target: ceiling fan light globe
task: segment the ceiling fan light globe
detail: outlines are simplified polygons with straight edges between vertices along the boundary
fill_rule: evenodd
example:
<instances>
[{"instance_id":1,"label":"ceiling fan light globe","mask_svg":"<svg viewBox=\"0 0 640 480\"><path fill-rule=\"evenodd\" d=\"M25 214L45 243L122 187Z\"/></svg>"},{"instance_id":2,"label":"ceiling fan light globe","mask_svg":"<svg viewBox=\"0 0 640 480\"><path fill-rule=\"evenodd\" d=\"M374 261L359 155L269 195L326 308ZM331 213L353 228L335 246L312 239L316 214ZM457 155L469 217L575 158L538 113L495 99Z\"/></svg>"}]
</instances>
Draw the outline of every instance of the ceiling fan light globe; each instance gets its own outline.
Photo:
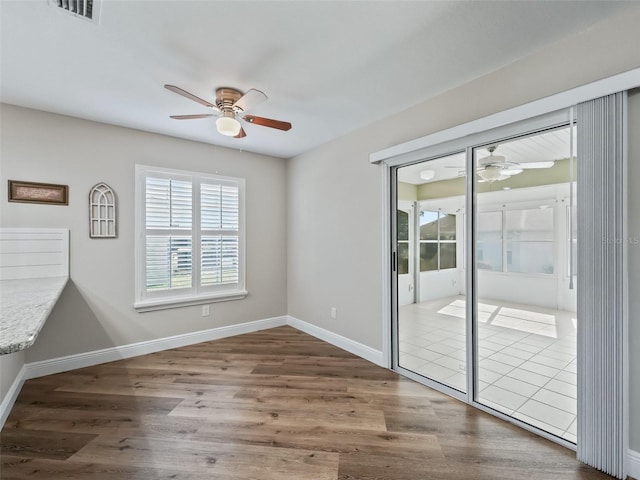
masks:
<instances>
[{"instance_id":1,"label":"ceiling fan light globe","mask_svg":"<svg viewBox=\"0 0 640 480\"><path fill-rule=\"evenodd\" d=\"M216 122L216 127L218 132L223 135L231 137L234 137L239 134L241 129L241 125L239 121L234 118L225 116L217 119Z\"/></svg>"},{"instance_id":2,"label":"ceiling fan light globe","mask_svg":"<svg viewBox=\"0 0 640 480\"><path fill-rule=\"evenodd\" d=\"M421 179L428 181L429 180L433 179L435 176L436 171L429 169L421 171L420 171L419 175Z\"/></svg>"},{"instance_id":3,"label":"ceiling fan light globe","mask_svg":"<svg viewBox=\"0 0 640 480\"><path fill-rule=\"evenodd\" d=\"M486 181L491 182L498 180L500 180L502 175L499 167L488 166L483 170L479 171L478 174L482 179Z\"/></svg>"}]
</instances>

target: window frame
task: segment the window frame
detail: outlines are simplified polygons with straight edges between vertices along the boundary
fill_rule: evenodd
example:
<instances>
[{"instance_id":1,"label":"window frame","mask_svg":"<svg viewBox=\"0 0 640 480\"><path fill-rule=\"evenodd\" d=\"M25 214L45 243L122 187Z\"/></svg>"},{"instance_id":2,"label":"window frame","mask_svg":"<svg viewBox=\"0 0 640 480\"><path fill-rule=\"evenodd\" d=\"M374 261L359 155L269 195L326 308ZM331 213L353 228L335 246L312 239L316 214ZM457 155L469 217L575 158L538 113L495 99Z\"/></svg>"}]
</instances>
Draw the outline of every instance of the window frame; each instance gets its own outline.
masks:
<instances>
[{"instance_id":1,"label":"window frame","mask_svg":"<svg viewBox=\"0 0 640 480\"><path fill-rule=\"evenodd\" d=\"M417 255L420 260L419 264L421 268L422 257L420 248L422 244L431 244L437 246L437 269L425 270L420 269L419 273L424 273L437 272L449 270L458 270L458 248L457 248L459 232L458 231L458 213L450 213L446 212L441 209L435 210L429 210L421 206L419 201L418 204L420 213L424 211L437 214L436 223L437 230L436 239L426 240L421 239L418 233L418 242ZM445 215L451 215L455 217L456 233L456 240L442 240L440 232L440 220ZM441 244L452 244L456 246L455 264L453 267L443 268L441 266ZM421 226L422 225L418 225L418 232Z\"/></svg>"},{"instance_id":2,"label":"window frame","mask_svg":"<svg viewBox=\"0 0 640 480\"><path fill-rule=\"evenodd\" d=\"M245 179L236 177L223 176L202 172L197 172L144 165L135 165L135 295L134 308L140 312L243 299L249 294L246 288L246 239L245 216ZM191 236L192 246L191 254L192 262L191 279L191 288L172 289L150 292L146 290L146 240L148 233L146 226L146 177L156 177L192 182L192 224L189 233L185 232L185 236ZM201 229L201 187L203 183L238 186L238 282L234 284L201 286L202 238L209 230Z\"/></svg>"}]
</instances>

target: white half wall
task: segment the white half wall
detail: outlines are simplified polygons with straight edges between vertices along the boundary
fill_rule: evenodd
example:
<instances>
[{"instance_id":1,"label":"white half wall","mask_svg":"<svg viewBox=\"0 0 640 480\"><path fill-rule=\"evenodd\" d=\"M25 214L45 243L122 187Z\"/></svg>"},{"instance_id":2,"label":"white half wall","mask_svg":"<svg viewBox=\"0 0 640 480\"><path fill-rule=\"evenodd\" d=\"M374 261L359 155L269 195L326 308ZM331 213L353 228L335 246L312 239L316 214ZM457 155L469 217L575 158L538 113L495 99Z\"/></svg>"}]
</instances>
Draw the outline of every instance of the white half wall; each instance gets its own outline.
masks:
<instances>
[{"instance_id":1,"label":"white half wall","mask_svg":"<svg viewBox=\"0 0 640 480\"><path fill-rule=\"evenodd\" d=\"M419 298L420 302L424 302L441 298L459 295L461 292L461 277L464 284L464 278L458 269L448 269L439 271L425 272L420 272L420 294Z\"/></svg>"},{"instance_id":2,"label":"white half wall","mask_svg":"<svg viewBox=\"0 0 640 480\"><path fill-rule=\"evenodd\" d=\"M557 280L555 276L540 276L486 271L478 270L478 295L480 299L486 299L501 300L506 302L527 304L554 309L558 308L558 293Z\"/></svg>"}]
</instances>

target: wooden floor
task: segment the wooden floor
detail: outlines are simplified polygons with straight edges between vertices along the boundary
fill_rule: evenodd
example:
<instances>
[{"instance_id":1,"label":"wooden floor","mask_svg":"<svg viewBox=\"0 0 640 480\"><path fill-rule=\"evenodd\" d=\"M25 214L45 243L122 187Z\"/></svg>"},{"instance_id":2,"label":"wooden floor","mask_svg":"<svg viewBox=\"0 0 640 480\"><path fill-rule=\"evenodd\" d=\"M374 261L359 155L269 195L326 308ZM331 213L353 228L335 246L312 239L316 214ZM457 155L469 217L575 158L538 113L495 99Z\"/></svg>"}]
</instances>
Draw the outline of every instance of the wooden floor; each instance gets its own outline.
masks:
<instances>
[{"instance_id":1,"label":"wooden floor","mask_svg":"<svg viewBox=\"0 0 640 480\"><path fill-rule=\"evenodd\" d=\"M0 436L2 446L1 479L141 479L307 480L387 479L391 480L502 479L607 479L611 478L575 461L575 453L550 442L289 327L279 328L190 346L27 381Z\"/></svg>"}]
</instances>

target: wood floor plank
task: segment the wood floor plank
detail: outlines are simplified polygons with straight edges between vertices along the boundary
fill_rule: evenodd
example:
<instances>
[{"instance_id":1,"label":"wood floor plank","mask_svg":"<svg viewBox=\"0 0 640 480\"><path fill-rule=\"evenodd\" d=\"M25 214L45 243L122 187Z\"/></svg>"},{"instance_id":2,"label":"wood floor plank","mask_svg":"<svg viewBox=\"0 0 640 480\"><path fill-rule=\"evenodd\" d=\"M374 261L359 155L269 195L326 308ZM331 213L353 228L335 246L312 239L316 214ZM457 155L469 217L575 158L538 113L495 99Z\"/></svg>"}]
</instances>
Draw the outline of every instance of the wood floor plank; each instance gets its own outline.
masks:
<instances>
[{"instance_id":1,"label":"wood floor plank","mask_svg":"<svg viewBox=\"0 0 640 480\"><path fill-rule=\"evenodd\" d=\"M94 394L117 395L127 395L139 397L170 397L183 399L185 398L212 395L220 399L232 399L241 389L241 387L220 385L213 385L190 383L158 383L152 382L121 379L113 382L92 382L76 383L56 388L56 391Z\"/></svg>"},{"instance_id":2,"label":"wood floor plank","mask_svg":"<svg viewBox=\"0 0 640 480\"><path fill-rule=\"evenodd\" d=\"M297 407L283 407L263 406L258 403L248 406L244 406L236 402L230 403L221 402L204 398L199 399L186 399L177 406L169 415L174 416L197 418L214 422L224 419L225 423L242 425L262 423L267 424L313 426L317 425L342 426L354 430L377 430L386 428L383 412L377 410L363 409L354 409L349 406L320 409L315 408L301 409Z\"/></svg>"},{"instance_id":3,"label":"wood floor plank","mask_svg":"<svg viewBox=\"0 0 640 480\"><path fill-rule=\"evenodd\" d=\"M259 364L251 373L257 374L270 375L279 374L293 376L312 376L338 378L356 378L380 380L394 379L396 374L384 369L346 369L337 365L308 364L286 363L280 366Z\"/></svg>"},{"instance_id":4,"label":"wood floor plank","mask_svg":"<svg viewBox=\"0 0 640 480\"><path fill-rule=\"evenodd\" d=\"M175 378L174 382L196 385L206 384L207 385L218 385L248 387L257 388L262 387L286 389L315 389L329 392L336 391L347 392L347 380L342 378L325 378L309 375L304 377L300 376L278 375L260 375L253 373L248 376L237 376L203 375L187 377L179 377Z\"/></svg>"},{"instance_id":5,"label":"wood floor plank","mask_svg":"<svg viewBox=\"0 0 640 480\"><path fill-rule=\"evenodd\" d=\"M175 443L164 439L146 437L140 438L114 437L102 435L73 456L75 461L149 467L179 468L201 473L209 473L214 478L229 479L318 480L335 480L338 467L338 454L300 449L290 449L248 445L244 445L240 448L234 444L206 441L181 441L178 450Z\"/></svg>"},{"instance_id":6,"label":"wood floor plank","mask_svg":"<svg viewBox=\"0 0 640 480\"><path fill-rule=\"evenodd\" d=\"M4 425L7 433L15 429L20 431L33 430L43 430L55 432L62 432L117 435L126 436L142 436L169 437L177 440L192 437L203 425L201 419L181 417L170 417L165 414L152 414L111 411L73 411L71 415L69 410L63 409L41 408L31 409L27 415L12 415Z\"/></svg>"},{"instance_id":7,"label":"wood floor plank","mask_svg":"<svg viewBox=\"0 0 640 480\"><path fill-rule=\"evenodd\" d=\"M168 414L184 399L180 398L162 397L163 398L125 395L102 394L98 395L82 393L60 391L56 390L44 396L35 393L21 394L16 404L48 408L59 408L67 410L80 410L84 411L91 410L104 411L137 412L153 413L154 412Z\"/></svg>"},{"instance_id":8,"label":"wood floor plank","mask_svg":"<svg viewBox=\"0 0 640 480\"><path fill-rule=\"evenodd\" d=\"M37 430L19 429L12 429L2 433L2 455L10 455L29 458L34 457L40 458L64 460L68 458L97 437L97 435L89 434Z\"/></svg>"},{"instance_id":9,"label":"wood floor plank","mask_svg":"<svg viewBox=\"0 0 640 480\"><path fill-rule=\"evenodd\" d=\"M27 381L0 435L2 453L0 477L4 480L42 479L123 480L177 479L270 480L467 480L603 480L611 478L576 461L575 453L445 395L386 370L292 328L282 327L179 348Z\"/></svg>"},{"instance_id":10,"label":"wood floor plank","mask_svg":"<svg viewBox=\"0 0 640 480\"><path fill-rule=\"evenodd\" d=\"M210 474L168 468L127 466L116 464L103 464L50 460L39 458L26 458L3 455L0 461L0 470L2 480L21 480L26 478L34 480L127 480L211 480Z\"/></svg>"},{"instance_id":11,"label":"wood floor plank","mask_svg":"<svg viewBox=\"0 0 640 480\"><path fill-rule=\"evenodd\" d=\"M340 453L351 453L360 452L374 455L394 453L400 456L411 456L416 455L422 458L445 459L436 435L429 435L405 433L390 433L383 430L365 430L340 428L289 426L270 424L251 424L231 426L223 423L208 423L199 428L192 438L207 441L211 440L253 445L265 445L283 448L316 450Z\"/></svg>"}]
</instances>

